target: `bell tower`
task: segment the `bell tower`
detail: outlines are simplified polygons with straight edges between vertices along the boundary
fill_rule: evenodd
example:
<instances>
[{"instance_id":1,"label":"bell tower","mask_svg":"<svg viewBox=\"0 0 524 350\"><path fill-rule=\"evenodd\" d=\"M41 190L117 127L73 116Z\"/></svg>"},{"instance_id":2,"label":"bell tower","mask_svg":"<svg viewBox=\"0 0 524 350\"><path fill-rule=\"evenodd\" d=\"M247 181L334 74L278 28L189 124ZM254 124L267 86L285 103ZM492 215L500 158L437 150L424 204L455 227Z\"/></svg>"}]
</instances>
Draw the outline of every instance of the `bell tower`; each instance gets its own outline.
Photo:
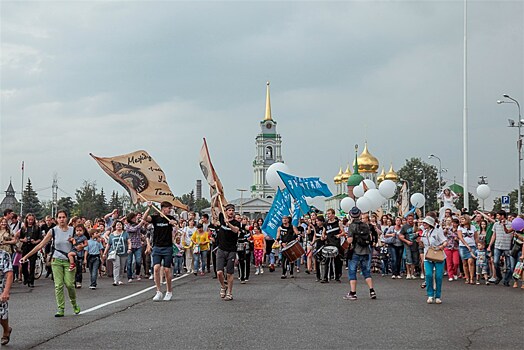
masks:
<instances>
[{"instance_id":1,"label":"bell tower","mask_svg":"<svg viewBox=\"0 0 524 350\"><path fill-rule=\"evenodd\" d=\"M281 136L276 131L277 122L273 120L271 110L269 82L266 83L266 103L264 119L260 123L260 132L256 138L256 155L253 162L254 178L254 183L251 187L251 198L272 198L275 194L275 190L269 186L266 180L266 173L269 166L276 162L283 162L281 151Z\"/></svg>"}]
</instances>

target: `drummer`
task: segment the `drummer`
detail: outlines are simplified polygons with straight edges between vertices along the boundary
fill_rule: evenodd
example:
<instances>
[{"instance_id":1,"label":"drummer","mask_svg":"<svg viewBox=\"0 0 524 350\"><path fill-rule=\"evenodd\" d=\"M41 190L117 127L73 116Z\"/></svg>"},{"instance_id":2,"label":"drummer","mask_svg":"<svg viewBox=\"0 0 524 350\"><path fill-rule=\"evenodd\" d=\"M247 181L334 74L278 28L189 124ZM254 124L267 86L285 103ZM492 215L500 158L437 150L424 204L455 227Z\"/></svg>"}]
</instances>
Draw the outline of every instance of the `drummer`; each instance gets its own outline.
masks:
<instances>
[{"instance_id":1,"label":"drummer","mask_svg":"<svg viewBox=\"0 0 524 350\"><path fill-rule=\"evenodd\" d=\"M342 261L341 256L343 253L340 242L342 237L347 235L346 234L341 223L336 216L334 209L327 209L327 220L324 226L321 240L325 241L326 246L334 246L338 248L339 254L334 258L334 273L335 281L340 282L342 281L340 279L342 275ZM327 283L329 274L331 274L328 267L332 264L327 264L326 269L324 269L324 274L323 279L320 283Z\"/></svg>"},{"instance_id":2,"label":"drummer","mask_svg":"<svg viewBox=\"0 0 524 350\"><path fill-rule=\"evenodd\" d=\"M298 232L297 228L291 225L291 217L285 215L282 219L282 226L278 227L276 240L281 241L281 245L282 249L288 244L294 240L296 240L298 236ZM282 274L281 278L283 279L287 278L288 265L289 263L289 269L290 277L294 279L293 268L294 264L288 260L284 254L282 257Z\"/></svg>"},{"instance_id":3,"label":"drummer","mask_svg":"<svg viewBox=\"0 0 524 350\"><path fill-rule=\"evenodd\" d=\"M314 233L313 238L311 243L314 249L316 280L318 283L321 279L320 264L320 255L319 253L323 246L325 242L321 239L324 225L325 224L325 220L323 216L314 214L314 217L312 213L311 222L308 226L307 231L309 235L312 231Z\"/></svg>"}]
</instances>

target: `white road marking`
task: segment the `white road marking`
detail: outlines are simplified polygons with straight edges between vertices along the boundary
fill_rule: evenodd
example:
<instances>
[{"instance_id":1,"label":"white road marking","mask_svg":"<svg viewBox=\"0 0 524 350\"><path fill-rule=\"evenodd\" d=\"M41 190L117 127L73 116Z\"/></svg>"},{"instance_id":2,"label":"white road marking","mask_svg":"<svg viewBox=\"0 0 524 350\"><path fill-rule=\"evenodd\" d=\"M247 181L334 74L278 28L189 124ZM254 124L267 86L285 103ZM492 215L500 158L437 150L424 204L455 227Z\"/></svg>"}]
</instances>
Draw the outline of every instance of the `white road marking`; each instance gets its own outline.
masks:
<instances>
[{"instance_id":1,"label":"white road marking","mask_svg":"<svg viewBox=\"0 0 524 350\"><path fill-rule=\"evenodd\" d=\"M144 289L122 298L111 301L101 304L80 312L80 314L84 314L92 312L107 306L113 304L132 298L149 291L157 288L156 287L155 285L152 286ZM183 275L172 279L172 282L183 278L189 275L187 273Z\"/></svg>"}]
</instances>

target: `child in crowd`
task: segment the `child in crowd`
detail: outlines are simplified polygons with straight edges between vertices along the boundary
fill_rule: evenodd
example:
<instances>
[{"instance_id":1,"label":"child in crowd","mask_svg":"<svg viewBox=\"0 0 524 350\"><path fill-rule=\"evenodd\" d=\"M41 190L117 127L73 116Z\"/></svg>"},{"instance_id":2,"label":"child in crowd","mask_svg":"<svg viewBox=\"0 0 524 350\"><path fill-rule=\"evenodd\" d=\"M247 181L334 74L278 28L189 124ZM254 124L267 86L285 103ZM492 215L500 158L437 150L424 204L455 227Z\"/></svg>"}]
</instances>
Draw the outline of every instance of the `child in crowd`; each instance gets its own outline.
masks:
<instances>
[{"instance_id":1,"label":"child in crowd","mask_svg":"<svg viewBox=\"0 0 524 350\"><path fill-rule=\"evenodd\" d=\"M182 272L181 273L183 266L183 261L185 252L184 248L181 243L181 239L180 235L176 235L175 239L175 243L173 245L173 253L174 265L173 276L176 277L180 276Z\"/></svg>"},{"instance_id":2,"label":"child in crowd","mask_svg":"<svg viewBox=\"0 0 524 350\"><path fill-rule=\"evenodd\" d=\"M72 251L67 254L70 265L69 267L69 271L73 271L76 267L76 263L77 257L80 262L83 258L83 252L88 240L87 231L83 224L78 224L75 228L75 236L69 238L69 240L73 246Z\"/></svg>"},{"instance_id":3,"label":"child in crowd","mask_svg":"<svg viewBox=\"0 0 524 350\"><path fill-rule=\"evenodd\" d=\"M13 266L14 280L18 281L18 283L22 283L22 277L20 260L22 256L21 248L21 244L15 244L14 247L14 252L15 250L13 261Z\"/></svg>"},{"instance_id":4,"label":"child in crowd","mask_svg":"<svg viewBox=\"0 0 524 350\"><path fill-rule=\"evenodd\" d=\"M104 247L100 241L100 232L96 229L91 229L88 231L91 238L87 241L87 245L85 249L87 253L86 259L88 268L90 272L90 289L96 289L97 285L97 279L99 268L101 261L101 256L103 252Z\"/></svg>"},{"instance_id":5,"label":"child in crowd","mask_svg":"<svg viewBox=\"0 0 524 350\"><path fill-rule=\"evenodd\" d=\"M258 226L253 227L253 234L252 238L254 245L254 258L256 270L255 275L262 274L264 273L262 265L262 262L266 248L266 238Z\"/></svg>"},{"instance_id":6,"label":"child in crowd","mask_svg":"<svg viewBox=\"0 0 524 350\"><path fill-rule=\"evenodd\" d=\"M477 250L475 258L476 258L476 285L480 285L481 276L483 276L485 280L486 285L489 285L488 276L488 258L486 248L486 244L484 240L480 240L477 245Z\"/></svg>"}]
</instances>

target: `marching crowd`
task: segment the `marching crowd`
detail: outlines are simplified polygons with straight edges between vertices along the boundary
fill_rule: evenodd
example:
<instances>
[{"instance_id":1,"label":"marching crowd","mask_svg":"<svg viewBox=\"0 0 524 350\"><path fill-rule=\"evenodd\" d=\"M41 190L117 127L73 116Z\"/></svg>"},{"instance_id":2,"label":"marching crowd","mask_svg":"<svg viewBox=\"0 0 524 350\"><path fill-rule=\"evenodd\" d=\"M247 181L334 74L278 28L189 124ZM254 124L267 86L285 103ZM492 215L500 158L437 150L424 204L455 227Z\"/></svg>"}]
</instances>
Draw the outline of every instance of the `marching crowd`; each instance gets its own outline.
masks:
<instances>
[{"instance_id":1,"label":"marching crowd","mask_svg":"<svg viewBox=\"0 0 524 350\"><path fill-rule=\"evenodd\" d=\"M233 204L227 204L217 218L211 220L207 214L184 213L177 216L169 202L163 202L159 210L150 203L144 213L130 213L121 217L116 209L104 217L93 220L81 217L68 218L66 211L58 211L56 218L48 216L41 220L28 213L22 220L11 210L6 210L0 221L0 322L3 328L1 345L8 344L12 330L8 322L8 300L12 283L22 283L30 288L34 287L36 258L39 251L44 253L46 264L46 276L54 279L57 308L56 317L63 317L65 308L64 287L67 291L75 314L80 313L74 288L82 288L83 272L89 272L89 289L96 289L98 277L109 276L116 287L145 278L154 279L157 289L153 301L172 299L171 278L186 273L203 276L209 274L218 279L220 286L220 297L225 300L233 300L233 283L236 275L242 285L250 281L252 267L255 275L281 270L281 279L294 278L299 271L314 275L319 283L340 283L345 265L351 288L344 300L357 300L356 287L358 274L362 275L369 289L370 298L375 299L377 294L373 286L372 273L397 279L422 279L421 287L427 290L428 303L442 304L441 288L443 278L456 284L459 280L471 285L492 284L524 288L522 269L524 234L511 225L518 215L504 212L455 212L447 207L441 220L434 211L417 219L413 213L403 217L362 213L355 206L346 218L338 218L330 208L325 216L313 212L293 227L290 217L284 217L275 238L262 232L263 218L253 220L235 213ZM168 286L165 295L161 290L162 281Z\"/></svg>"}]
</instances>

